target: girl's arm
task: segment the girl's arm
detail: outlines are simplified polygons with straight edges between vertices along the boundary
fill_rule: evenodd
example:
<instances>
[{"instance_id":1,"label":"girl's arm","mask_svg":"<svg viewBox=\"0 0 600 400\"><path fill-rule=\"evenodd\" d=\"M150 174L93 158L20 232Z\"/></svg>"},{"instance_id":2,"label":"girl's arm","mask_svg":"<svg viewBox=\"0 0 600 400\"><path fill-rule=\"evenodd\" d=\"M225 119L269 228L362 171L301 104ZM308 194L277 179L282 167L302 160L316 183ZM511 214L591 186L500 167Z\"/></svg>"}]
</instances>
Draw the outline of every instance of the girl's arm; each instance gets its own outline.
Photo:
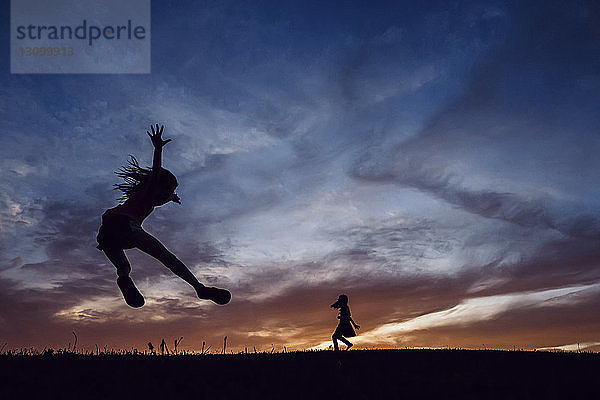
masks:
<instances>
[{"instance_id":1,"label":"girl's arm","mask_svg":"<svg viewBox=\"0 0 600 400\"><path fill-rule=\"evenodd\" d=\"M152 134L148 130L147 133L151 140L154 146L154 153L153 158L152 173L151 178L155 179L158 178L162 162L162 147L172 140L171 139L163 140L161 136L164 130L164 126L156 124L156 132L154 126L151 126Z\"/></svg>"},{"instance_id":2,"label":"girl's arm","mask_svg":"<svg viewBox=\"0 0 600 400\"><path fill-rule=\"evenodd\" d=\"M151 128L152 134L149 130L147 133L153 143L154 149L152 170L148 179L140 189L131 199L133 202L150 200L154 197L155 193L158 189L158 180L162 163L162 147L167 143L171 141L171 139L163 140L161 136L165 126L160 126L156 123L156 128L152 125Z\"/></svg>"},{"instance_id":3,"label":"girl's arm","mask_svg":"<svg viewBox=\"0 0 600 400\"><path fill-rule=\"evenodd\" d=\"M360 326L357 324L356 324L352 318L351 316L349 319L350 321L356 329L360 329Z\"/></svg>"}]
</instances>

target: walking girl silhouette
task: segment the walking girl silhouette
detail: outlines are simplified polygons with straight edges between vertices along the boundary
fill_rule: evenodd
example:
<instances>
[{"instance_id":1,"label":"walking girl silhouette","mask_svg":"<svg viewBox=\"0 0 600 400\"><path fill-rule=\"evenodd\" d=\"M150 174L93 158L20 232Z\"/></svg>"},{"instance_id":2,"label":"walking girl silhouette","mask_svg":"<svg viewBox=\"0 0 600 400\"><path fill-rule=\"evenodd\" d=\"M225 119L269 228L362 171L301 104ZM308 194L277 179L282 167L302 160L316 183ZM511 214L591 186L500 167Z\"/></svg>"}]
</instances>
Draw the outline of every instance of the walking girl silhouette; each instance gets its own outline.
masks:
<instances>
[{"instance_id":1,"label":"walking girl silhouette","mask_svg":"<svg viewBox=\"0 0 600 400\"><path fill-rule=\"evenodd\" d=\"M351 316L350 309L348 305L348 297L344 294L340 294L336 302L331 305L331 307L340 310L337 318L340 320L338 325L332 337L335 351L339 351L338 344L338 339L347 345L346 351L354 345L343 337L354 337L356 334L352 326L357 329L361 327L355 323Z\"/></svg>"},{"instance_id":2,"label":"walking girl silhouette","mask_svg":"<svg viewBox=\"0 0 600 400\"><path fill-rule=\"evenodd\" d=\"M157 259L174 273L192 286L200 299L207 299L222 305L230 302L231 296L228 290L205 286L198 281L188 268L157 239L142 229L141 225L143 221L155 208L171 201L181 204L175 190L178 185L176 177L169 171L161 167L162 148L172 139L163 140L161 136L164 128L157 125L147 132L154 147L152 168L142 168L135 157L131 156L127 166L121 168L116 174L126 182L114 186L125 194L118 200L126 200L121 204L108 210L102 214L102 222L97 237L98 249L102 250L117 270L117 284L127 304L135 308L143 306L145 301L130 277L131 267L123 249L137 248Z\"/></svg>"}]
</instances>

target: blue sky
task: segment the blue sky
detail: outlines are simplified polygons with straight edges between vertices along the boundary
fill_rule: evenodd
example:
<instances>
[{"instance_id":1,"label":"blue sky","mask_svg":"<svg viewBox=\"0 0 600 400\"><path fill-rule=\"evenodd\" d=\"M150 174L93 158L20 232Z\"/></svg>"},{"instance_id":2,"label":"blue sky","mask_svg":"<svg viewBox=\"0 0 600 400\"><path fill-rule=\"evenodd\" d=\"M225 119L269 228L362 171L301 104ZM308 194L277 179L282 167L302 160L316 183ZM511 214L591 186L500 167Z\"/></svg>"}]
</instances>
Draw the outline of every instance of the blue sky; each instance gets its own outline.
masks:
<instances>
[{"instance_id":1,"label":"blue sky","mask_svg":"<svg viewBox=\"0 0 600 400\"><path fill-rule=\"evenodd\" d=\"M0 62L1 95L0 256L0 335L13 345L61 344L74 328L88 340L120 346L142 345L152 337L186 334L190 346L228 334L234 347L276 343L305 348L325 343L337 321L328 307L341 291L348 293L353 314L364 329L358 344L384 346L479 346L482 342L511 347L517 342L533 348L599 342L596 318L600 297L598 185L600 54L597 7L589 2L375 2L154 2L152 6L152 73L147 75L10 75L8 58ZM148 302L142 310L127 309L115 285L115 270L94 246L102 211L117 204L114 173L132 153L144 164L151 164L152 146L144 130L156 122L166 125L164 137L174 139L164 148L163 165L178 177L181 206L172 203L156 209L143 225L184 261L202 281L230 288L234 297L228 307L216 307L193 298L193 291L156 261L135 250L128 251L135 279ZM9 27L3 23L2 34L8 44ZM3 18L8 21L8 5L3 6Z\"/></svg>"}]
</instances>

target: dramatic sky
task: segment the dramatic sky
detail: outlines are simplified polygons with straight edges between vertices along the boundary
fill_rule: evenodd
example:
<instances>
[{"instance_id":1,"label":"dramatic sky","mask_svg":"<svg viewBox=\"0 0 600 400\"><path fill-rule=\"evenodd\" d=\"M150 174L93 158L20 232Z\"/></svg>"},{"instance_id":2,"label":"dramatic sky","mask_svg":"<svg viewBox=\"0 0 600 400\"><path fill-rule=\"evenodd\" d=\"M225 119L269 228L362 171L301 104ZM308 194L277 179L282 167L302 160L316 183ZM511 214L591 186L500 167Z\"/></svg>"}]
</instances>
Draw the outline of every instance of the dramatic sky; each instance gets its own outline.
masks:
<instances>
[{"instance_id":1,"label":"dramatic sky","mask_svg":"<svg viewBox=\"0 0 600 400\"><path fill-rule=\"evenodd\" d=\"M596 3L587 1L292 2L154 1L152 5L152 74L142 75L11 75L8 56L0 61L0 341L8 346L67 346L75 330L82 346L144 347L146 342L185 336L180 348L198 349L204 341L216 349L227 334L230 349L326 347L338 320L329 306L341 292L348 294L354 319L361 325L356 347L457 347L536 348L581 346L593 350L600 338L600 13ZM152 145L145 131L155 121L165 125L164 137L173 139L164 149L163 165L178 177L181 203L158 207L142 225L180 258L205 283L230 289L234 299L224 307L197 299L192 288L151 257L135 249L126 251L133 267L132 277L147 300L143 309L128 308L117 289L115 269L94 245L102 211L118 204L115 172L132 153L145 165L151 164ZM5 56L9 46L9 2L3 2L1 31Z\"/></svg>"}]
</instances>

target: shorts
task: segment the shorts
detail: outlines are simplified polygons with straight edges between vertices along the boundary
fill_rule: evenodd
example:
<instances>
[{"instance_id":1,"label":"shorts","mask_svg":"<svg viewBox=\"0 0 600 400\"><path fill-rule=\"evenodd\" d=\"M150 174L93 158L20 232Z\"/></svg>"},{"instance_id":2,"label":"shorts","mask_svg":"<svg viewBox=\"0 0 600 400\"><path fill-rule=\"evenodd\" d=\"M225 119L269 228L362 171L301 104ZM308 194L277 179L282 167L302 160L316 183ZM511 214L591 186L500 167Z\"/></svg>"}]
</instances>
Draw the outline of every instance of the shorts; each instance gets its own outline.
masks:
<instances>
[{"instance_id":1,"label":"shorts","mask_svg":"<svg viewBox=\"0 0 600 400\"><path fill-rule=\"evenodd\" d=\"M98 243L97 249L103 250L108 248L129 249L135 247L133 237L137 233L144 232L140 224L132 218L123 214L105 212L102 216L102 225L101 225L96 239Z\"/></svg>"}]
</instances>

